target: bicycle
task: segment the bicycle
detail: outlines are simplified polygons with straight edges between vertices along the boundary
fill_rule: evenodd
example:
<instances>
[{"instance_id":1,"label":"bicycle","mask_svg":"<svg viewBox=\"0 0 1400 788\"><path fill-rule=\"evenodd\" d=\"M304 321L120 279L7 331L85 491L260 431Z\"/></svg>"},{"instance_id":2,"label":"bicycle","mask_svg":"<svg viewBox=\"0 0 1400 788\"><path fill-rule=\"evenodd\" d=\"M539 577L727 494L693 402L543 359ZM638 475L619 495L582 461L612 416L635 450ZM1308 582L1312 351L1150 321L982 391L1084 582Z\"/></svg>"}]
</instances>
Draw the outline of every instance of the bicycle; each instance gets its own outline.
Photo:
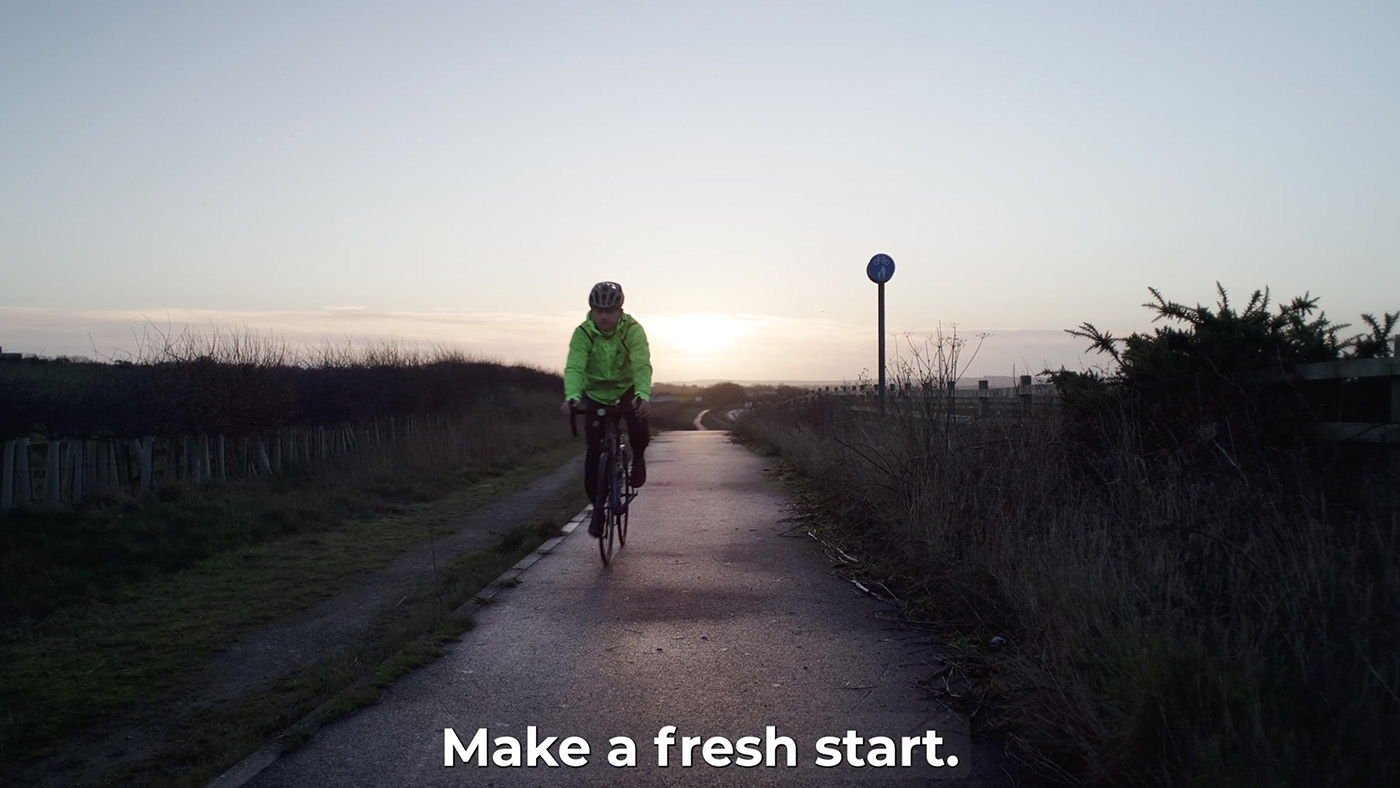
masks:
<instances>
[{"instance_id":1,"label":"bicycle","mask_svg":"<svg viewBox=\"0 0 1400 788\"><path fill-rule=\"evenodd\" d=\"M625 546L629 515L630 503L638 495L631 483L630 448L621 439L618 422L622 418L624 405L615 403L610 405L601 405L589 410L576 407L571 410L570 426L573 433L577 437L577 427L574 415L583 414L600 419L604 430L598 462L592 521L601 524L601 534L598 538L601 557L604 565L608 564L613 553L615 539L619 548Z\"/></svg>"}]
</instances>

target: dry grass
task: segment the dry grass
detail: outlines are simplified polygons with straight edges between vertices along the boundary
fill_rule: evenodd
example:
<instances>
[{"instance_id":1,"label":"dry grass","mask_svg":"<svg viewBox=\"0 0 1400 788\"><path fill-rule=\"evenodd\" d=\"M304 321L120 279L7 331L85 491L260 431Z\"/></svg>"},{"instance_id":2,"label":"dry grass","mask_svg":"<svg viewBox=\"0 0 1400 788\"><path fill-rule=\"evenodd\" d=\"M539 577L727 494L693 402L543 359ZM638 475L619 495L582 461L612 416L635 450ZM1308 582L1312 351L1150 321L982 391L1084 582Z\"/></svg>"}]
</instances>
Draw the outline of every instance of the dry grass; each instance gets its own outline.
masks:
<instances>
[{"instance_id":1,"label":"dry grass","mask_svg":"<svg viewBox=\"0 0 1400 788\"><path fill-rule=\"evenodd\" d=\"M971 696L990 722L1009 733L1027 760L1067 782L1156 785L1392 785L1400 772L1393 742L1400 741L1400 654L1396 641L1400 581L1395 524L1378 510L1344 511L1329 504L1302 458L1278 458L1268 466L1212 473L1168 457L1143 455L1127 419L1101 424L1103 453L1086 457L1067 442L1054 411L1027 420L952 421L939 417L937 401L925 404L932 419L897 413L885 422L823 402L756 413L739 427L742 437L769 445L828 489L832 518L859 530L954 629L949 642L963 645L959 668L980 682ZM1006 638L1006 649L984 647L993 634Z\"/></svg>"},{"instance_id":2,"label":"dry grass","mask_svg":"<svg viewBox=\"0 0 1400 788\"><path fill-rule=\"evenodd\" d=\"M159 500L147 503L119 496L94 501L79 511L27 511L7 519L0 541L0 729L0 771L40 753L88 721L156 703L174 682L247 629L302 609L446 528L451 518L521 484L583 450L582 439L571 439L554 391L517 391L482 399L407 438L278 476L195 488L179 485L164 486ZM485 562L438 596L451 600L471 593L517 558L514 545L481 555ZM375 648L390 651L439 622L425 618L410 633L388 632ZM424 604L425 616L441 616L439 600ZM571 499L562 503L572 513L584 502ZM248 724L254 738L262 733L261 722Z\"/></svg>"}]
</instances>

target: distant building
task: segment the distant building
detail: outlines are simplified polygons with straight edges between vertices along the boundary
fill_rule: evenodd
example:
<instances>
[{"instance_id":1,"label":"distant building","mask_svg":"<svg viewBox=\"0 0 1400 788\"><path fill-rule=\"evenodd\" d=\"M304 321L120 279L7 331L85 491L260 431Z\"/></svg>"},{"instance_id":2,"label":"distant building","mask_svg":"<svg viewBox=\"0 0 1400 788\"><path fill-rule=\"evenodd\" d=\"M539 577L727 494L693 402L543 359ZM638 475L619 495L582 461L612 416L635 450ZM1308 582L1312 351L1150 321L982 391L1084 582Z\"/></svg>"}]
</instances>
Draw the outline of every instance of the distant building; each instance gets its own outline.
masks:
<instances>
[{"instance_id":1,"label":"distant building","mask_svg":"<svg viewBox=\"0 0 1400 788\"><path fill-rule=\"evenodd\" d=\"M20 361L23 357L23 353L7 353L3 352L3 348L0 348L0 363L7 362Z\"/></svg>"}]
</instances>

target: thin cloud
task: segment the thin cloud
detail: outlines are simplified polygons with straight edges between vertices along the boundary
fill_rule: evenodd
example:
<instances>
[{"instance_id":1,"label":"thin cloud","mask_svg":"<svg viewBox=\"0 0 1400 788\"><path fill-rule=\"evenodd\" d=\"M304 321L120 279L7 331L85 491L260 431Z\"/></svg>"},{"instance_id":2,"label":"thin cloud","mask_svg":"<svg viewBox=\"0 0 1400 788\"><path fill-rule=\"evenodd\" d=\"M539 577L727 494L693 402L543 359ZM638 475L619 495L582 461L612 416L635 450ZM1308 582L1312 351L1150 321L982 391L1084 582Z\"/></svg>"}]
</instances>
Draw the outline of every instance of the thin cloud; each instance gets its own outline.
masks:
<instances>
[{"instance_id":1,"label":"thin cloud","mask_svg":"<svg viewBox=\"0 0 1400 788\"><path fill-rule=\"evenodd\" d=\"M562 371L570 335L583 316L577 313L554 315L499 313L377 311L361 307L329 307L313 311L215 311L178 308L142 310L72 310L0 306L0 345L12 352L114 359L139 357L142 348L182 334L232 330L268 334L294 348L314 349L329 343L371 344L389 341L409 347L457 349L471 356ZM877 341L871 326L823 318L793 318L746 313L742 314L638 315L651 340L656 381L676 381L709 379L823 381L874 379L878 376ZM1034 374L1046 368L1084 368L1102 361L1083 356L1079 341L1058 330L978 330L958 328L958 336L970 339L987 334L967 375ZM907 343L918 345L936 331L890 331L886 352L888 370L908 354ZM684 332L715 333L723 342L702 342Z\"/></svg>"}]
</instances>

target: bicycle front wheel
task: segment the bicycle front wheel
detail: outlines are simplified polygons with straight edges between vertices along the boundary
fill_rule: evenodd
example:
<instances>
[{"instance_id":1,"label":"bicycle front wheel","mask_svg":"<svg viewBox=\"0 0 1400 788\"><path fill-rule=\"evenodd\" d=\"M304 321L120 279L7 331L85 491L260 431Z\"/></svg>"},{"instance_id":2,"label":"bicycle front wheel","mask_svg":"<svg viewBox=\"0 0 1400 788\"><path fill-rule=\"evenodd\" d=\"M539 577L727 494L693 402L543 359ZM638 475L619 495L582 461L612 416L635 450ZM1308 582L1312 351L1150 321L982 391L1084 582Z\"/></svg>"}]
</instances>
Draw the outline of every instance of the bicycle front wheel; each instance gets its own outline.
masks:
<instances>
[{"instance_id":1,"label":"bicycle front wheel","mask_svg":"<svg viewBox=\"0 0 1400 788\"><path fill-rule=\"evenodd\" d=\"M600 555L605 566L609 562L612 552L612 517L611 494L613 482L612 466L609 455L605 452L599 459L593 515L593 523L598 524Z\"/></svg>"},{"instance_id":2,"label":"bicycle front wheel","mask_svg":"<svg viewBox=\"0 0 1400 788\"><path fill-rule=\"evenodd\" d=\"M614 544L619 532L618 525L621 515L618 509L610 502L605 529L604 541L606 541L606 547L607 555L610 557L614 550ZM617 501L616 497L617 479L614 475L611 485L614 491L612 497L612 501Z\"/></svg>"},{"instance_id":3,"label":"bicycle front wheel","mask_svg":"<svg viewBox=\"0 0 1400 788\"><path fill-rule=\"evenodd\" d=\"M620 468L619 497L622 502L621 515L618 521L618 534L619 546L625 546L630 514L630 506L635 494L631 484L630 471L630 464L627 460L627 455L624 454L624 461Z\"/></svg>"}]
</instances>

